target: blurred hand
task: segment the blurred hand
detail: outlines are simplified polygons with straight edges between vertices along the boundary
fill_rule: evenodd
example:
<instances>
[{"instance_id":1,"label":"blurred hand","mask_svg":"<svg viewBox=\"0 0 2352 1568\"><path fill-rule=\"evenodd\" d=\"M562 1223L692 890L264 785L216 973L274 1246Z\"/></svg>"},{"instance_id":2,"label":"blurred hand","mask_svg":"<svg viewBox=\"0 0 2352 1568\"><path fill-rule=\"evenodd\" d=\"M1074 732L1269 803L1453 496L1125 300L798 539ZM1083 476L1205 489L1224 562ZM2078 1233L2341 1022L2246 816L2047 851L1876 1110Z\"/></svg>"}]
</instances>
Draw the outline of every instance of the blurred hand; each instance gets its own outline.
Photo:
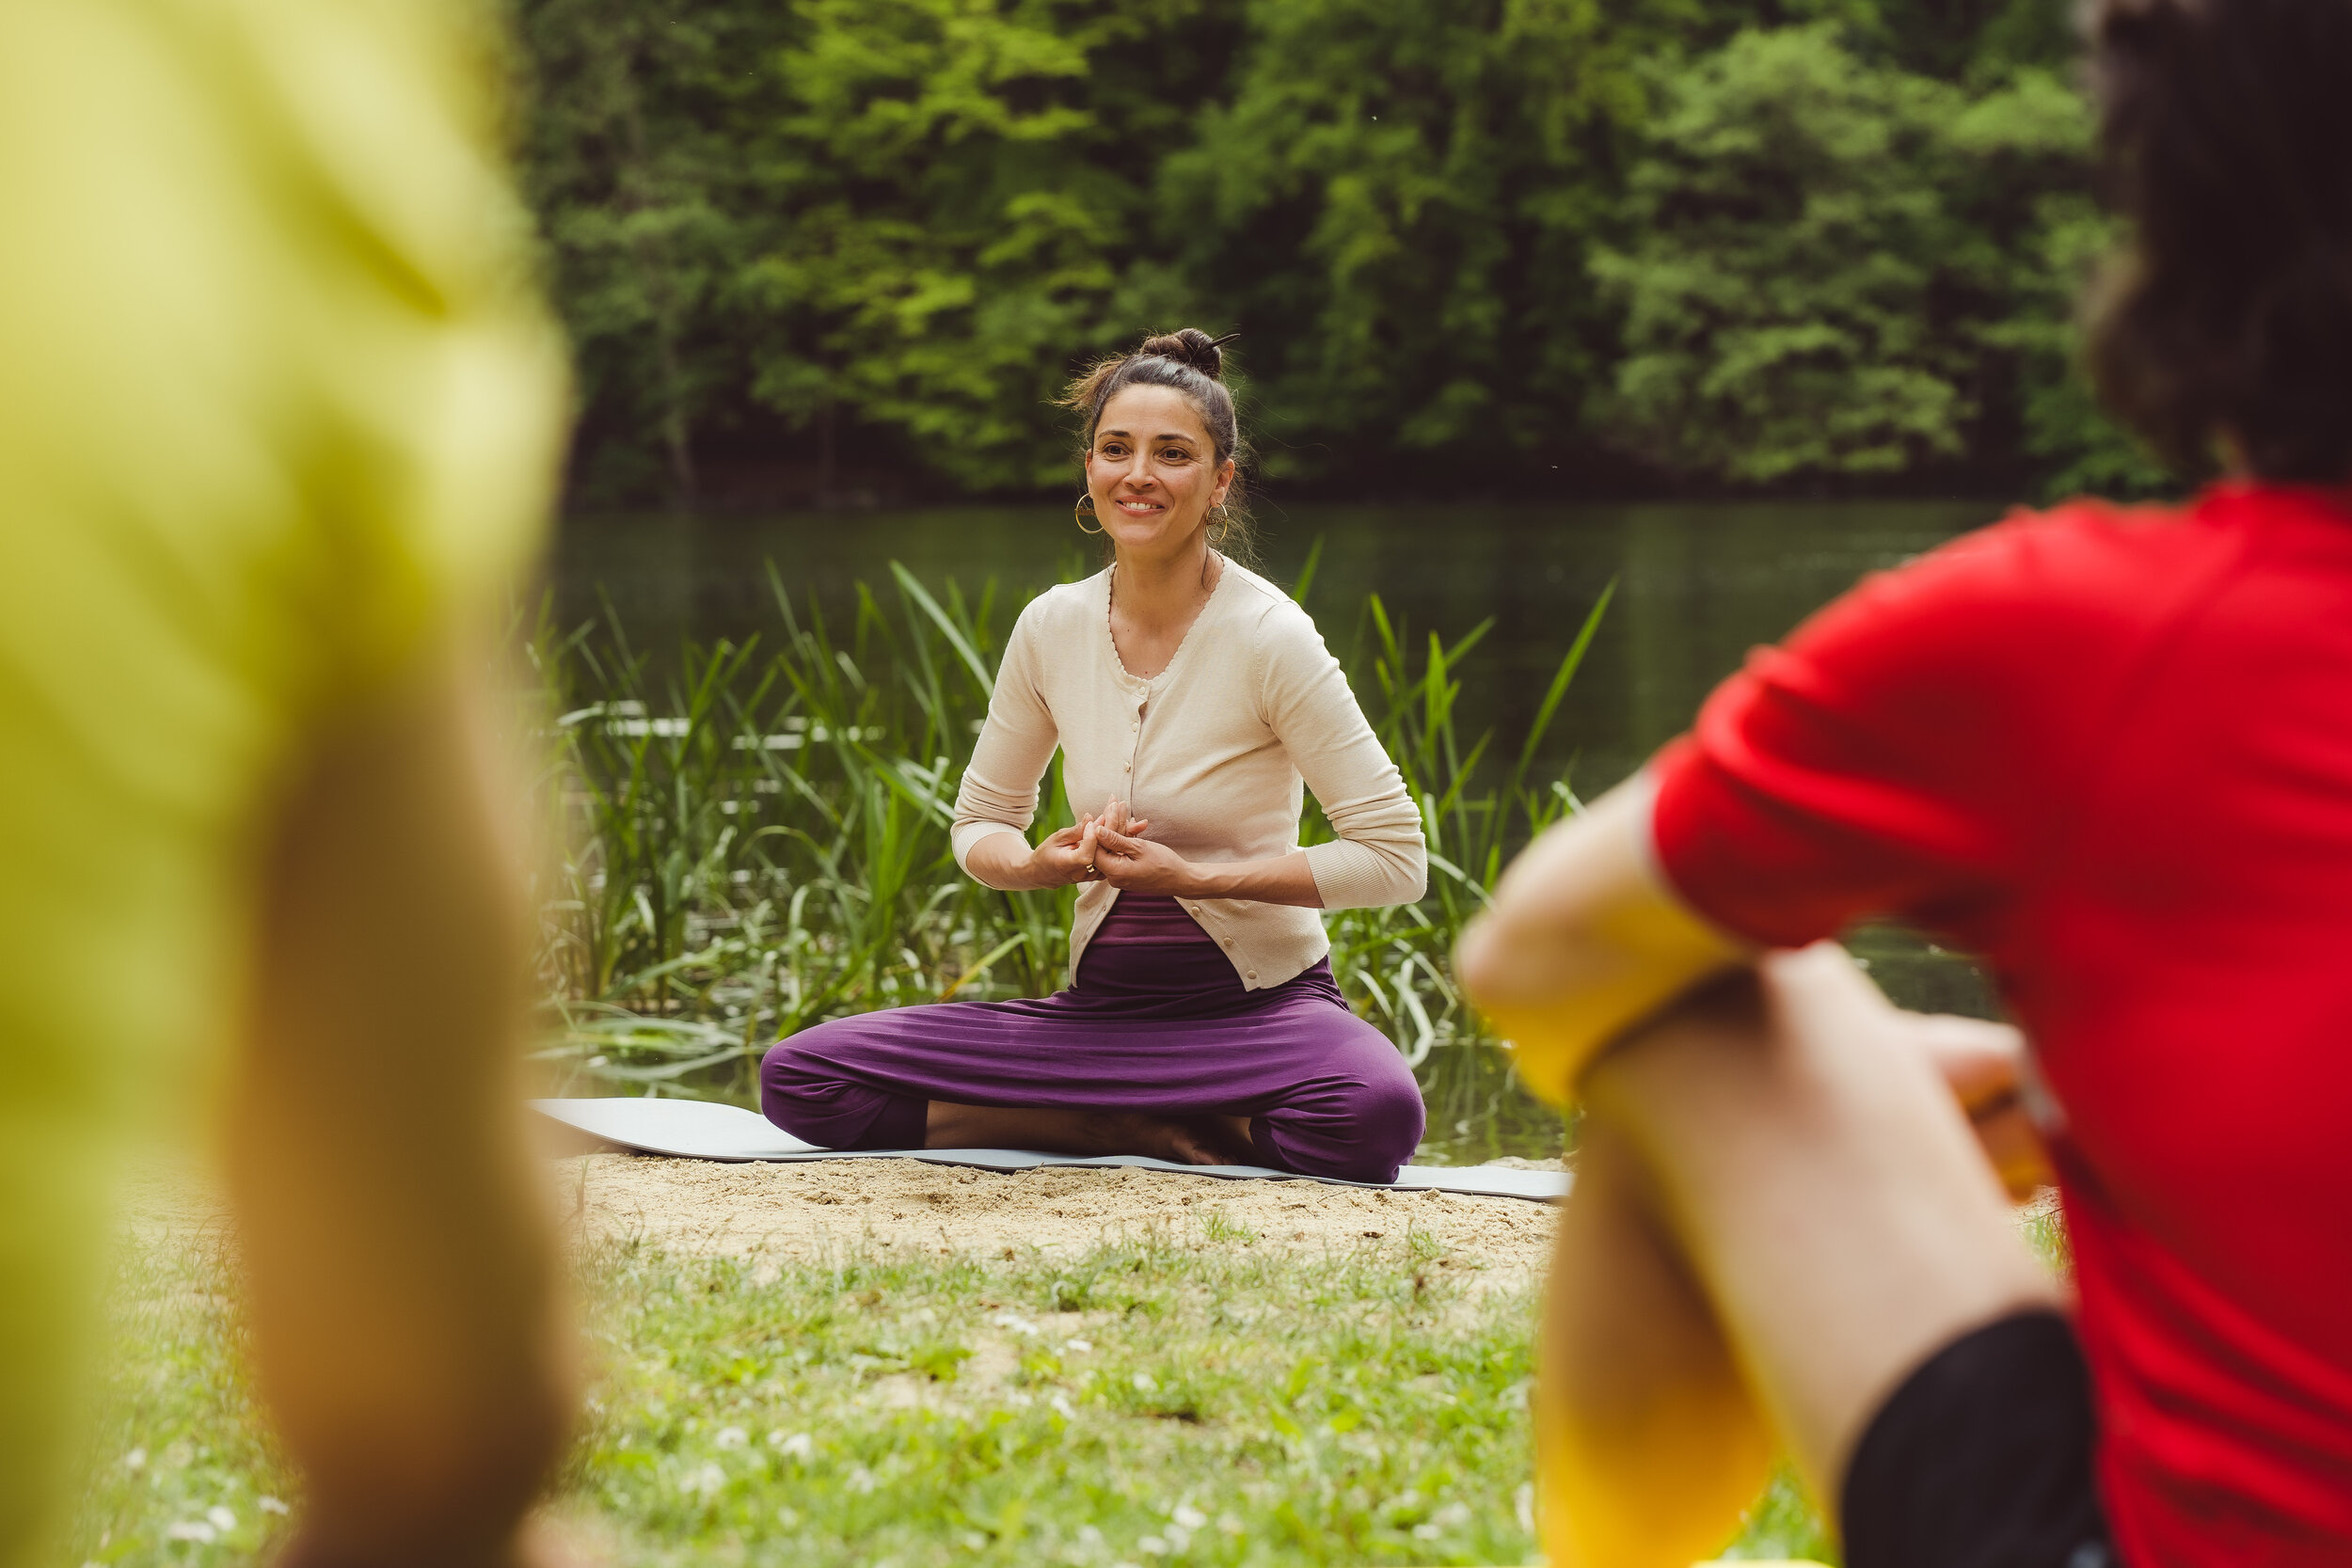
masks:
<instances>
[{"instance_id":1,"label":"blurred hand","mask_svg":"<svg viewBox=\"0 0 2352 1568\"><path fill-rule=\"evenodd\" d=\"M453 639L406 678L335 716L281 800L262 852L246 1020L223 1095L224 1143L237 1213L255 1376L306 1488L304 1517L288 1562L329 1568L432 1563L437 1568L514 1568L555 1560L527 1545L523 1522L569 1439L577 1355L543 1177L525 1138L523 1050L532 1036L530 862L518 761L505 753L479 649Z\"/></svg>"},{"instance_id":2,"label":"blurred hand","mask_svg":"<svg viewBox=\"0 0 2352 1568\"><path fill-rule=\"evenodd\" d=\"M1956 1016L1904 1013L1911 1038L1932 1061L1968 1117L1986 1155L2012 1199L2021 1201L2055 1180L2042 1141L2028 1114L2025 1098L2026 1047L2022 1034L2009 1025Z\"/></svg>"}]
</instances>

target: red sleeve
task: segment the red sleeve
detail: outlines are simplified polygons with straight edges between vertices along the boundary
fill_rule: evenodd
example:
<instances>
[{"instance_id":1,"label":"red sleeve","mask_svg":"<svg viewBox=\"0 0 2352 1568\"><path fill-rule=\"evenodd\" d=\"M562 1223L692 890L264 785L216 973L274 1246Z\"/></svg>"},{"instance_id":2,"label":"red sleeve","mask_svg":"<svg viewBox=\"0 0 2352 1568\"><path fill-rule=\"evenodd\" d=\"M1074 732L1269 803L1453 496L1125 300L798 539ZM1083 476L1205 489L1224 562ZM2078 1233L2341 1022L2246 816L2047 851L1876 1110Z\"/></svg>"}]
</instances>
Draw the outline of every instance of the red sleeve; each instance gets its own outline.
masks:
<instances>
[{"instance_id":1,"label":"red sleeve","mask_svg":"<svg viewBox=\"0 0 2352 1568\"><path fill-rule=\"evenodd\" d=\"M2015 517L1865 582L1815 615L1780 647L1760 649L1705 703L1693 731L1661 753L1654 834L1662 869L1689 904L1727 930L1763 943L1793 946L1831 935L1863 915L1897 915L1987 946L1988 927L2037 872L2094 755L2101 713L2112 706L2158 600L2172 597L2163 549L2148 550L2152 520L2083 504L2046 515Z\"/></svg>"}]
</instances>

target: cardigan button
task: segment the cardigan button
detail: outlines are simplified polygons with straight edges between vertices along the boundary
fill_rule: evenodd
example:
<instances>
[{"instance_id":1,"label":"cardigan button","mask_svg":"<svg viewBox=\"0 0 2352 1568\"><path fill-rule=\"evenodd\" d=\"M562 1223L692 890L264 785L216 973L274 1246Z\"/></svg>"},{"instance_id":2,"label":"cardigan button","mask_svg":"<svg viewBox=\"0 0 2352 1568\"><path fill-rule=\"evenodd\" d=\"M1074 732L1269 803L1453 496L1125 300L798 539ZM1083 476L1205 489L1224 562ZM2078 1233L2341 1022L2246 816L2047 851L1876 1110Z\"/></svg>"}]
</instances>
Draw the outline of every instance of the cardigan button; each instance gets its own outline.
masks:
<instances>
[{"instance_id":1,"label":"cardigan button","mask_svg":"<svg viewBox=\"0 0 2352 1568\"><path fill-rule=\"evenodd\" d=\"M1248 972L1247 978L1254 982L1258 977L1257 973L1253 971Z\"/></svg>"}]
</instances>

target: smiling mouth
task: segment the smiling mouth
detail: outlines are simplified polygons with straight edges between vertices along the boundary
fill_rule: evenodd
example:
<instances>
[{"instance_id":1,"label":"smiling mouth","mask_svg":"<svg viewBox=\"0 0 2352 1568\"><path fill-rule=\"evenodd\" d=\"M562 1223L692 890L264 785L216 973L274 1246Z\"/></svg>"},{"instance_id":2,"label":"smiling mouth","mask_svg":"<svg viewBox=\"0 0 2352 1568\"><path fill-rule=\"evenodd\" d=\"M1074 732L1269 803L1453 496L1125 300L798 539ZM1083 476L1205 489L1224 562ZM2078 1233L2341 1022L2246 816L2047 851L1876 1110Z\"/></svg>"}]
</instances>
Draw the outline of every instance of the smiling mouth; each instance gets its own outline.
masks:
<instances>
[{"instance_id":1,"label":"smiling mouth","mask_svg":"<svg viewBox=\"0 0 2352 1568\"><path fill-rule=\"evenodd\" d=\"M1131 499L1120 499L1116 503L1121 511L1134 515L1147 515L1160 512L1166 509L1164 504Z\"/></svg>"}]
</instances>

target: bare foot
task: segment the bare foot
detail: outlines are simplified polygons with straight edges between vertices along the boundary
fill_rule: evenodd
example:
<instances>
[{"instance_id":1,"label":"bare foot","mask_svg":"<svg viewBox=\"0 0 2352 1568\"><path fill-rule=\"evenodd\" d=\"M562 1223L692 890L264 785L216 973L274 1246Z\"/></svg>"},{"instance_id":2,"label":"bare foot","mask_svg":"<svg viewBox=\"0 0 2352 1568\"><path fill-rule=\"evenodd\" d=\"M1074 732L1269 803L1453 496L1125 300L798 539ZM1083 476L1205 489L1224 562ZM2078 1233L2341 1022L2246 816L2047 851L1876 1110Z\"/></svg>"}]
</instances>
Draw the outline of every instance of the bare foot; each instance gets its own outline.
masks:
<instances>
[{"instance_id":1,"label":"bare foot","mask_svg":"<svg viewBox=\"0 0 2352 1568\"><path fill-rule=\"evenodd\" d=\"M1235 1163L1212 1118L1171 1118L1137 1113L1120 1113L1102 1116L1092 1132L1102 1154L1138 1154L1184 1164L1207 1165Z\"/></svg>"},{"instance_id":2,"label":"bare foot","mask_svg":"<svg viewBox=\"0 0 2352 1568\"><path fill-rule=\"evenodd\" d=\"M1255 1164L1261 1163L1248 1133L1248 1118L1210 1116L1189 1119L1176 1124L1171 1146L1175 1152L1163 1156L1178 1163L1196 1164Z\"/></svg>"},{"instance_id":3,"label":"bare foot","mask_svg":"<svg viewBox=\"0 0 2352 1568\"><path fill-rule=\"evenodd\" d=\"M930 1148L1015 1148L1088 1156L1136 1154L1188 1164L1255 1164L1246 1118L1213 1116L1175 1118L1139 1113L1060 1109L977 1107L933 1100L928 1108L925 1145Z\"/></svg>"}]
</instances>

